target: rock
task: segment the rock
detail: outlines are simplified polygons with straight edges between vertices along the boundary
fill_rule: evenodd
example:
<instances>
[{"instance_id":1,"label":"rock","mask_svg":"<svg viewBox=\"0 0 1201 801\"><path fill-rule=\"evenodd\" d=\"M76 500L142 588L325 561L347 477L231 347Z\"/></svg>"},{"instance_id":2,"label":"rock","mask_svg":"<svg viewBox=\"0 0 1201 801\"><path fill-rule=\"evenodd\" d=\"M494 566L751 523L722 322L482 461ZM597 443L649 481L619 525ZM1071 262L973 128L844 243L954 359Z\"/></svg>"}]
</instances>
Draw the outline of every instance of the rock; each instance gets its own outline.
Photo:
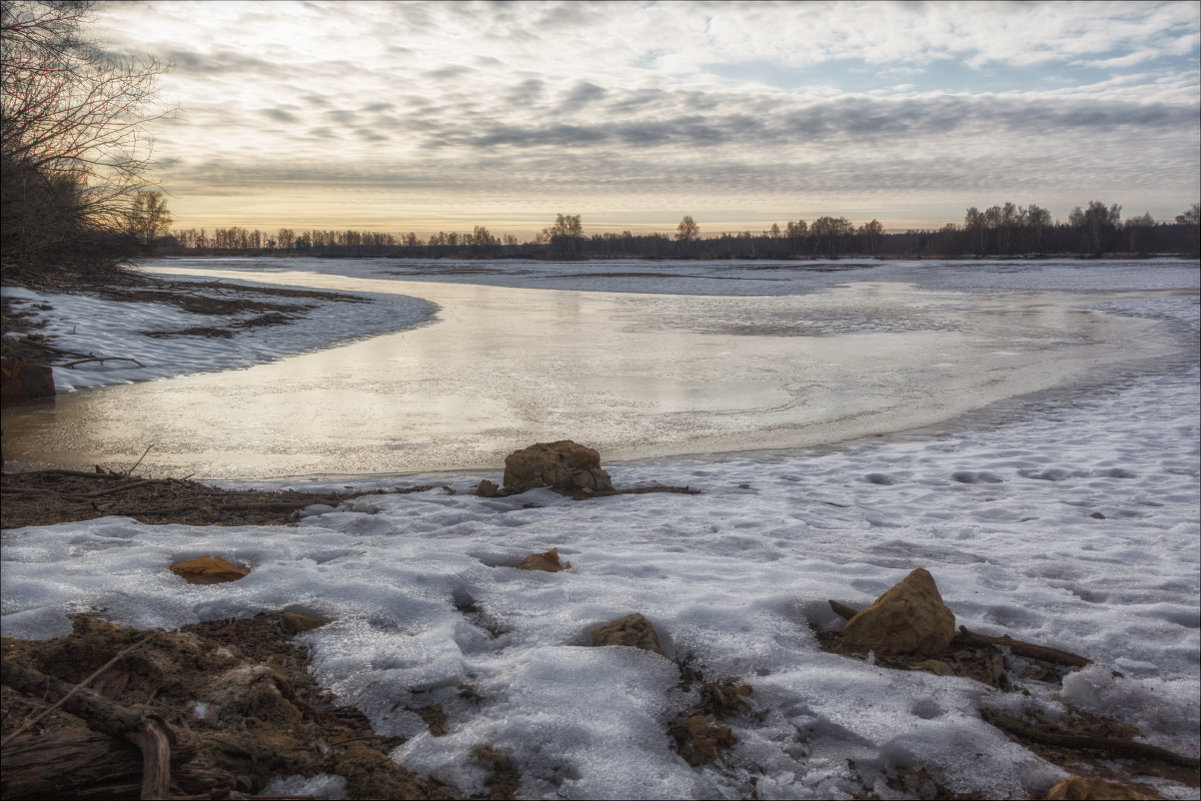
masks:
<instances>
[{"instance_id":1,"label":"rock","mask_svg":"<svg viewBox=\"0 0 1201 801\"><path fill-rule=\"evenodd\" d=\"M321 618L292 612L280 613L280 623L283 630L289 634L296 634L305 632L326 625L327 621Z\"/></svg>"},{"instance_id":2,"label":"rock","mask_svg":"<svg viewBox=\"0 0 1201 801\"><path fill-rule=\"evenodd\" d=\"M558 572L562 570L571 568L571 562L561 563L557 548L552 548L549 552L528 555L518 567L524 570L539 570L549 572Z\"/></svg>"},{"instance_id":3,"label":"rock","mask_svg":"<svg viewBox=\"0 0 1201 801\"><path fill-rule=\"evenodd\" d=\"M839 648L843 651L865 653L872 650L878 656L909 654L932 656L944 650L955 636L955 621L953 613L943 603L931 573L919 567L902 581L880 596L872 606L856 615L847 622Z\"/></svg>"},{"instance_id":4,"label":"rock","mask_svg":"<svg viewBox=\"0 0 1201 801\"><path fill-rule=\"evenodd\" d=\"M580 491L595 492L613 489L609 475L599 467L599 454L594 450L568 440L552 443L539 443L506 456L503 483L505 492L510 494L523 492L530 489L547 486L564 493Z\"/></svg>"},{"instance_id":5,"label":"rock","mask_svg":"<svg viewBox=\"0 0 1201 801\"><path fill-rule=\"evenodd\" d=\"M677 742L678 751L688 764L694 767L712 763L718 758L720 750L726 749L735 744L730 727L717 722L705 715L696 714L679 718L670 728L670 732Z\"/></svg>"},{"instance_id":6,"label":"rock","mask_svg":"<svg viewBox=\"0 0 1201 801\"><path fill-rule=\"evenodd\" d=\"M496 484L487 479L481 480L474 493L475 495L489 498L498 497L500 493L500 487Z\"/></svg>"},{"instance_id":7,"label":"rock","mask_svg":"<svg viewBox=\"0 0 1201 801\"><path fill-rule=\"evenodd\" d=\"M51 368L33 364L19 360L6 358L0 360L0 402L5 404L55 396L55 390Z\"/></svg>"},{"instance_id":8,"label":"rock","mask_svg":"<svg viewBox=\"0 0 1201 801\"><path fill-rule=\"evenodd\" d=\"M947 663L939 660L930 659L915 664L914 667L927 671L939 676L954 676L955 672Z\"/></svg>"},{"instance_id":9,"label":"rock","mask_svg":"<svg viewBox=\"0 0 1201 801\"><path fill-rule=\"evenodd\" d=\"M219 557L206 556L195 559L180 562L171 566L171 570L192 584L210 584L233 581L243 578L251 572L249 569L234 565Z\"/></svg>"},{"instance_id":10,"label":"rock","mask_svg":"<svg viewBox=\"0 0 1201 801\"><path fill-rule=\"evenodd\" d=\"M1046 797L1050 801L1082 801L1094 799L1101 801L1128 799L1139 801L1146 799L1161 799L1158 795L1146 793L1127 785L1098 778L1073 775L1062 781L1049 790Z\"/></svg>"},{"instance_id":11,"label":"rock","mask_svg":"<svg viewBox=\"0 0 1201 801\"><path fill-rule=\"evenodd\" d=\"M591 634L593 646L621 645L640 648L663 655L657 635L651 622L640 614L634 613L592 629Z\"/></svg>"}]
</instances>

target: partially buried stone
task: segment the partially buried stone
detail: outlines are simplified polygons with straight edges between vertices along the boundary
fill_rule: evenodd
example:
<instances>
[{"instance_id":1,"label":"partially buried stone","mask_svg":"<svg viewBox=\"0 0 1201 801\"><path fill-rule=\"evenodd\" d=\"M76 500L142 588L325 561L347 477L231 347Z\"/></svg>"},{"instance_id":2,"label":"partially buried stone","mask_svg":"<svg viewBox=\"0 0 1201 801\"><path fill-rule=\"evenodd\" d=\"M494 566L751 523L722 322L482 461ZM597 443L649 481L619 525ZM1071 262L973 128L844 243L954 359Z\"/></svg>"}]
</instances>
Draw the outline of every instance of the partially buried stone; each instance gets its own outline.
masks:
<instances>
[{"instance_id":1,"label":"partially buried stone","mask_svg":"<svg viewBox=\"0 0 1201 801\"><path fill-rule=\"evenodd\" d=\"M713 763L719 757L719 752L735 744L730 727L717 722L705 715L695 714L690 716L680 718L670 727L670 731L677 743L678 752L685 761L693 767Z\"/></svg>"},{"instance_id":2,"label":"partially buried stone","mask_svg":"<svg viewBox=\"0 0 1201 801\"><path fill-rule=\"evenodd\" d=\"M597 451L568 440L562 440L551 443L537 443L524 449L516 451L506 457L503 481L504 491L509 494L521 493L531 489L547 486L560 492L592 492L613 490L610 476L600 468L599 455Z\"/></svg>"},{"instance_id":3,"label":"partially buried stone","mask_svg":"<svg viewBox=\"0 0 1201 801\"><path fill-rule=\"evenodd\" d=\"M1049 801L1061 801L1093 799L1100 801L1127 799L1134 801L1141 801L1145 799L1158 799L1162 797L1137 790L1128 785L1093 777L1084 777L1077 775L1072 775L1060 782L1049 790L1046 797Z\"/></svg>"},{"instance_id":4,"label":"partially buried stone","mask_svg":"<svg viewBox=\"0 0 1201 801\"><path fill-rule=\"evenodd\" d=\"M640 648L663 655L657 635L651 622L641 614L634 613L592 629L591 634L593 646L621 645Z\"/></svg>"},{"instance_id":5,"label":"partially buried stone","mask_svg":"<svg viewBox=\"0 0 1201 801\"><path fill-rule=\"evenodd\" d=\"M243 578L251 572L248 568L237 566L219 557L205 556L196 559L183 561L172 565L170 569L176 574L181 576L190 583L197 584L210 584L234 581Z\"/></svg>"},{"instance_id":6,"label":"partially buried stone","mask_svg":"<svg viewBox=\"0 0 1201 801\"><path fill-rule=\"evenodd\" d=\"M556 547L545 553L527 555L518 568L525 570L537 570L549 572L558 572L572 567L570 562L562 563Z\"/></svg>"},{"instance_id":7,"label":"partially buried stone","mask_svg":"<svg viewBox=\"0 0 1201 801\"><path fill-rule=\"evenodd\" d=\"M872 606L856 615L847 622L839 648L841 651L863 653L871 651L880 656L911 654L932 656L944 650L955 636L955 622L953 613L944 604L931 574L924 569L918 568L910 573L905 579L880 596Z\"/></svg>"},{"instance_id":8,"label":"partially buried stone","mask_svg":"<svg viewBox=\"0 0 1201 801\"><path fill-rule=\"evenodd\" d=\"M475 490L475 495L482 497L498 497L500 490L497 484L487 479L482 479Z\"/></svg>"},{"instance_id":9,"label":"partially buried stone","mask_svg":"<svg viewBox=\"0 0 1201 801\"><path fill-rule=\"evenodd\" d=\"M321 618L293 612L280 613L280 623L283 630L289 634L296 634L305 632L325 625L328 621Z\"/></svg>"}]
</instances>

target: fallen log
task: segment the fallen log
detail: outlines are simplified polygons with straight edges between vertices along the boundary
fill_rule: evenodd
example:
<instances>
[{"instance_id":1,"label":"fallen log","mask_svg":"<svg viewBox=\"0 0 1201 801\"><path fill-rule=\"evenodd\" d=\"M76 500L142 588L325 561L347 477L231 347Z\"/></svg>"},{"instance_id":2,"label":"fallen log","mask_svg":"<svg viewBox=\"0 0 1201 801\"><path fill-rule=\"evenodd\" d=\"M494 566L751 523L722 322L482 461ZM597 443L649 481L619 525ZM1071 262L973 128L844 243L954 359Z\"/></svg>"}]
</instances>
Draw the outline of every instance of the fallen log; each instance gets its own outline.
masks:
<instances>
[{"instance_id":1,"label":"fallen log","mask_svg":"<svg viewBox=\"0 0 1201 801\"><path fill-rule=\"evenodd\" d=\"M171 744L175 734L163 719L150 715L143 715L106 699L94 692L79 685L73 687L58 679L12 660L0 660L0 681L18 691L39 697L56 698L63 709L80 718L92 729L133 743L142 753L142 777L140 799L167 799L170 780ZM14 737L6 738L5 749L9 748Z\"/></svg>"},{"instance_id":2,"label":"fallen log","mask_svg":"<svg viewBox=\"0 0 1201 801\"><path fill-rule=\"evenodd\" d=\"M1201 767L1201 760L1179 754L1153 745L1120 738L1049 732L1032 727L1015 718L987 710L981 710L981 716L986 722L1020 738L1043 744L1081 750L1101 750L1118 757L1150 758L1194 769Z\"/></svg>"},{"instance_id":3,"label":"fallen log","mask_svg":"<svg viewBox=\"0 0 1201 801\"><path fill-rule=\"evenodd\" d=\"M979 634L960 626L954 642L971 645L998 645L1008 647L1017 655L1033 658L1074 667L1084 667L1092 663L1089 659L1070 652L1013 639L1007 635L999 637Z\"/></svg>"},{"instance_id":4,"label":"fallen log","mask_svg":"<svg viewBox=\"0 0 1201 801\"><path fill-rule=\"evenodd\" d=\"M1014 654L1073 667L1084 667L1093 663L1088 659L1080 655L1058 649L1017 640L1006 635L997 637L973 632L961 625L953 643L964 645L996 645L1009 647ZM833 612L849 621L859 611L831 599L828 602Z\"/></svg>"},{"instance_id":5,"label":"fallen log","mask_svg":"<svg viewBox=\"0 0 1201 801\"><path fill-rule=\"evenodd\" d=\"M834 612L845 620L849 620L859 613L854 609L831 599L828 602L831 608Z\"/></svg>"}]
</instances>

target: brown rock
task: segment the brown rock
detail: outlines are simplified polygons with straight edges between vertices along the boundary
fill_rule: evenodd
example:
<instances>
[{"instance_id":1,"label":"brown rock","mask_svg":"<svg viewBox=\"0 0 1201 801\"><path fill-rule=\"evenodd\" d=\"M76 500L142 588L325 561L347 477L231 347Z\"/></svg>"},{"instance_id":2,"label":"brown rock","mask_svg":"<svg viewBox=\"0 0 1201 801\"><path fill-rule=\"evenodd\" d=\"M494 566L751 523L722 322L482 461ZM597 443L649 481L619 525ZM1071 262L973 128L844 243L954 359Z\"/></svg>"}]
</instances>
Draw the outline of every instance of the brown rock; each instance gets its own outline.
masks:
<instances>
[{"instance_id":1,"label":"brown rock","mask_svg":"<svg viewBox=\"0 0 1201 801\"><path fill-rule=\"evenodd\" d=\"M943 603L933 578L925 569L917 568L902 581L887 591L870 607L857 614L846 623L839 650L864 653L872 651L881 656L906 654L935 655L948 647L955 634L955 616Z\"/></svg>"},{"instance_id":2,"label":"brown rock","mask_svg":"<svg viewBox=\"0 0 1201 801\"><path fill-rule=\"evenodd\" d=\"M548 486L560 492L588 491L593 492L613 489L609 475L600 468L599 455L594 449L579 445L569 440L564 440L552 443L538 443L527 448L513 452L506 458L503 485L506 493L518 493L539 487Z\"/></svg>"},{"instance_id":3,"label":"brown rock","mask_svg":"<svg viewBox=\"0 0 1201 801\"><path fill-rule=\"evenodd\" d=\"M320 618L292 612L285 612L280 615L280 620L281 626L286 633L293 634L302 633L325 625L328 621Z\"/></svg>"},{"instance_id":4,"label":"brown rock","mask_svg":"<svg viewBox=\"0 0 1201 801\"><path fill-rule=\"evenodd\" d=\"M500 493L500 487L493 482L487 479L482 479L477 487L474 494L483 497L498 497Z\"/></svg>"},{"instance_id":5,"label":"brown rock","mask_svg":"<svg viewBox=\"0 0 1201 801\"><path fill-rule=\"evenodd\" d=\"M663 655L654 627L642 614L634 613L592 629L591 634L593 646L620 645L636 647Z\"/></svg>"},{"instance_id":6,"label":"brown rock","mask_svg":"<svg viewBox=\"0 0 1201 801\"><path fill-rule=\"evenodd\" d=\"M914 667L927 671L939 676L954 676L955 672L947 663L939 660L929 659L915 664Z\"/></svg>"},{"instance_id":7,"label":"brown rock","mask_svg":"<svg viewBox=\"0 0 1201 801\"><path fill-rule=\"evenodd\" d=\"M679 718L670 728L670 732L677 742L678 751L688 764L694 767L712 763L719 757L719 751L736 744L729 727L717 722L705 715L697 714Z\"/></svg>"},{"instance_id":8,"label":"brown rock","mask_svg":"<svg viewBox=\"0 0 1201 801\"><path fill-rule=\"evenodd\" d=\"M234 565L219 557L205 556L197 559L184 561L172 565L170 569L176 574L181 576L190 583L197 584L210 584L240 580L252 571L246 568Z\"/></svg>"},{"instance_id":9,"label":"brown rock","mask_svg":"<svg viewBox=\"0 0 1201 801\"><path fill-rule=\"evenodd\" d=\"M558 572L571 567L571 562L561 563L557 548L552 548L549 552L537 554L531 554L524 559L519 568L525 570L539 570L549 572Z\"/></svg>"},{"instance_id":10,"label":"brown rock","mask_svg":"<svg viewBox=\"0 0 1201 801\"><path fill-rule=\"evenodd\" d=\"M19 360L7 358L0 360L0 402L5 404L55 396L55 390L51 368L33 364Z\"/></svg>"},{"instance_id":11,"label":"brown rock","mask_svg":"<svg viewBox=\"0 0 1201 801\"><path fill-rule=\"evenodd\" d=\"M1146 799L1161 799L1161 796L1134 789L1131 786L1098 778L1073 775L1062 781L1049 790L1046 797L1050 801L1083 801L1095 799L1101 801L1128 799L1134 801L1142 801Z\"/></svg>"}]
</instances>

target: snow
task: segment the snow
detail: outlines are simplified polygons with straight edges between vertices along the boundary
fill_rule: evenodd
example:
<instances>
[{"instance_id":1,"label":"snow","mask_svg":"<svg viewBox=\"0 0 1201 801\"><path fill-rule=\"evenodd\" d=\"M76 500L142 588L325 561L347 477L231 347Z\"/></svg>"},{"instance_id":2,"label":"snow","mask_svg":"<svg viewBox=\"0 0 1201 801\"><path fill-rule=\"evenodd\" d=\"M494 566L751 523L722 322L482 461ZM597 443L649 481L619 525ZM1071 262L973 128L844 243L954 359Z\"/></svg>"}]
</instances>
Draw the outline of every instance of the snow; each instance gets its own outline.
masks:
<instances>
[{"instance_id":1,"label":"snow","mask_svg":"<svg viewBox=\"0 0 1201 801\"><path fill-rule=\"evenodd\" d=\"M73 368L56 367L54 371L56 390L61 393L90 387L234 369L424 324L434 317L438 308L429 302L398 294L377 296L346 292L361 302L320 302L315 299L265 296L263 301L303 307L282 338L272 325L245 329L228 338L196 336L152 337L147 332L175 331L248 321L263 313L255 311L219 316L194 313L162 303L116 301L81 295L42 293L5 286L1 295L21 302L24 309L48 324L37 332L50 336L86 343L86 352L99 357L121 357L120 361L81 364ZM198 292L219 298L229 292L203 286ZM177 280L198 282L202 279L176 276ZM138 367L127 359L134 359L146 366ZM36 307L50 305L49 313Z\"/></svg>"},{"instance_id":2,"label":"snow","mask_svg":"<svg viewBox=\"0 0 1201 801\"><path fill-rule=\"evenodd\" d=\"M275 482L290 487L440 485L420 493L365 496L336 508L311 506L296 527L147 526L120 517L3 532L3 628L7 636L50 637L69 632L68 615L90 611L127 625L164 627L285 609L320 614L334 622L304 635L318 681L363 711L381 733L409 738L394 755L412 770L453 783L467 794L485 792L483 770L469 755L478 744L507 750L522 776L523 798L847 798L869 792L896 797L884 782L896 769L923 768L953 792L981 797L1031 797L1066 776L980 719L980 708L1063 717L1065 703L1138 725L1150 742L1195 756L1201 751L1201 463L1196 263L1016 264L1012 273L971 266L908 264L861 268L875 282L878 269L936 283L942 290L1142 292L1119 300L1097 293L1113 312L1152 320L1182 339L1187 357L1102 376L1095 386L1020 399L935 427L826 447L715 454L605 464L617 486L688 485L701 494L624 495L576 503L544 489L492 500L470 495L480 474ZM900 672L822 652L809 625L838 626L827 598L862 608L917 566L930 570L959 625L1086 654L1098 664L1070 675L1061 687L1023 680L1031 695L998 692L968 679ZM634 611L651 619L669 656L694 660L708 679L751 684L753 712L728 718L738 744L716 765L692 769L671 749L668 722L698 699L681 690L675 663L635 648L589 648L588 629ZM212 554L254 567L249 577L230 585L186 585L166 568L175 561ZM555 547L575 567L557 574L517 570L523 556ZM438 703L449 716L448 735L433 738L411 708ZM277 791L341 793L337 779L288 777ZM519 265L541 282L551 270L602 271L587 265ZM1196 797L1193 789L1159 780L1154 786L1168 798ZM379 264L321 262L320 269L379 270ZM663 264L620 265L622 270L663 271ZM792 274L793 292L819 291ZM680 284L663 278L661 291L680 292ZM710 282L729 265L706 268Z\"/></svg>"}]
</instances>

